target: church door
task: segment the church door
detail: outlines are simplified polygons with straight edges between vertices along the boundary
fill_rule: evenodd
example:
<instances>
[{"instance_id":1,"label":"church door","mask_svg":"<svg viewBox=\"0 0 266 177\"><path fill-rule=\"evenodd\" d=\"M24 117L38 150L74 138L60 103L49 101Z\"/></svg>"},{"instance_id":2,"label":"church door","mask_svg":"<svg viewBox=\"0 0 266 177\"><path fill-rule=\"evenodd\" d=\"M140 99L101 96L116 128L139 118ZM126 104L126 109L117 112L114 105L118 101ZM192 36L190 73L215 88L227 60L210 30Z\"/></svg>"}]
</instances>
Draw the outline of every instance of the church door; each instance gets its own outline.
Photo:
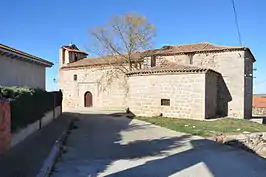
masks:
<instances>
[{"instance_id":1,"label":"church door","mask_svg":"<svg viewBox=\"0 0 266 177\"><path fill-rule=\"evenodd\" d=\"M84 98L84 106L87 107L92 107L92 102L93 104L92 100L93 102L92 97L91 91L90 93L89 91L85 93Z\"/></svg>"}]
</instances>

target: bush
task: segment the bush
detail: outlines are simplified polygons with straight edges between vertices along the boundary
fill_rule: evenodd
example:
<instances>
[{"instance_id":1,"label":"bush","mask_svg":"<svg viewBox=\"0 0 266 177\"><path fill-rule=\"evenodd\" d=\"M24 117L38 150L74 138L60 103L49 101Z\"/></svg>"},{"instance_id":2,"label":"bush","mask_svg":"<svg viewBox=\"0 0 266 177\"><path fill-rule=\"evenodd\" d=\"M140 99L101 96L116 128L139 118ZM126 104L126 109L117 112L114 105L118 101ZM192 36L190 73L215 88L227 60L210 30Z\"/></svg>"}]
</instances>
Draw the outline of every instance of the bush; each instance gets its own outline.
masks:
<instances>
[{"instance_id":1,"label":"bush","mask_svg":"<svg viewBox=\"0 0 266 177\"><path fill-rule=\"evenodd\" d=\"M39 89L28 88L10 87L0 87L0 98L10 99L11 101L11 128L12 132L13 132L30 124L42 118L46 112L50 111L51 110L56 106L61 105L62 99L62 93L60 92L47 92L43 90Z\"/></svg>"}]
</instances>

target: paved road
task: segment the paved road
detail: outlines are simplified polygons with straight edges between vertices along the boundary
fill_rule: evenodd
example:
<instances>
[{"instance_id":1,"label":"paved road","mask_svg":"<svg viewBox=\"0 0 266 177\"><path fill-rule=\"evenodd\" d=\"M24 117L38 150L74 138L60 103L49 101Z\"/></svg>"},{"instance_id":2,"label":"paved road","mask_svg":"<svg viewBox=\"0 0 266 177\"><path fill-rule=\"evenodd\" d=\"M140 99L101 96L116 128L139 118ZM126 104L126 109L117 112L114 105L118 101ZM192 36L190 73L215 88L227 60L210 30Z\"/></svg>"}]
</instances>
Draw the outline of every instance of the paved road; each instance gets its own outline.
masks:
<instances>
[{"instance_id":1,"label":"paved road","mask_svg":"<svg viewBox=\"0 0 266 177\"><path fill-rule=\"evenodd\" d=\"M56 164L52 177L85 177L106 176L111 177L122 176L129 177L133 176L140 177L166 177L170 176L175 177L224 177L228 176L233 177L266 177L266 160L250 153L227 146L221 145L201 138L196 136L192 136L176 132L140 121L127 119L122 117L113 117L102 114L96 114L76 113L75 115L79 117L79 121L75 123L77 127L71 131L67 141L67 151L64 153Z\"/></svg>"},{"instance_id":2,"label":"paved road","mask_svg":"<svg viewBox=\"0 0 266 177\"><path fill-rule=\"evenodd\" d=\"M69 116L65 115L61 115L59 118L52 122L44 128L35 133L19 144L14 147L4 155L0 157L0 177L35 177L38 173L42 166L44 161L49 153L55 141L66 127L70 118Z\"/></svg>"}]
</instances>

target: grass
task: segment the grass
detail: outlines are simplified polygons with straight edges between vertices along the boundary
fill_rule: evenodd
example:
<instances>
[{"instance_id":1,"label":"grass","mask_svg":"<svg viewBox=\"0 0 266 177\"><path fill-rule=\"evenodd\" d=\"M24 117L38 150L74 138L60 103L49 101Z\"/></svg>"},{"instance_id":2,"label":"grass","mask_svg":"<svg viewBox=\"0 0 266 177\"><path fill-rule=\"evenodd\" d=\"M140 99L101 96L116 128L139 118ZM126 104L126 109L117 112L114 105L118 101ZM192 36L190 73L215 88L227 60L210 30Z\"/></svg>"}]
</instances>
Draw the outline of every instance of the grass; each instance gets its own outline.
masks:
<instances>
[{"instance_id":1,"label":"grass","mask_svg":"<svg viewBox=\"0 0 266 177\"><path fill-rule=\"evenodd\" d=\"M135 119L137 119L152 123L153 124L157 125L171 129L175 131L188 133L193 135L197 135L207 137L222 133L231 133L238 132L238 133L246 131L247 132L266 132L266 125L264 125L246 120L240 119L226 118L209 121L205 121L186 119L158 117L135 117Z\"/></svg>"}]
</instances>

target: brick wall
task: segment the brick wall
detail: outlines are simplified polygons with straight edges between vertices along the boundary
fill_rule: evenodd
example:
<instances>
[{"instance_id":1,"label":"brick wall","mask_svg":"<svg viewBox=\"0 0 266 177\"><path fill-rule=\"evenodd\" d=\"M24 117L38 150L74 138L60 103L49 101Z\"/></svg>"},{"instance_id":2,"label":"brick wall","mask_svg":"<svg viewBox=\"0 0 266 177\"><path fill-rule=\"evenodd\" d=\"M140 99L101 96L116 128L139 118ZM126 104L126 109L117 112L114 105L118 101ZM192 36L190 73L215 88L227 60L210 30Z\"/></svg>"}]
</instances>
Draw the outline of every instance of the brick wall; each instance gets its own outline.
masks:
<instances>
[{"instance_id":1,"label":"brick wall","mask_svg":"<svg viewBox=\"0 0 266 177\"><path fill-rule=\"evenodd\" d=\"M11 143L11 133L10 124L11 124L10 106L9 102L1 101L0 99L0 154L1 154L5 152L10 149Z\"/></svg>"}]
</instances>

